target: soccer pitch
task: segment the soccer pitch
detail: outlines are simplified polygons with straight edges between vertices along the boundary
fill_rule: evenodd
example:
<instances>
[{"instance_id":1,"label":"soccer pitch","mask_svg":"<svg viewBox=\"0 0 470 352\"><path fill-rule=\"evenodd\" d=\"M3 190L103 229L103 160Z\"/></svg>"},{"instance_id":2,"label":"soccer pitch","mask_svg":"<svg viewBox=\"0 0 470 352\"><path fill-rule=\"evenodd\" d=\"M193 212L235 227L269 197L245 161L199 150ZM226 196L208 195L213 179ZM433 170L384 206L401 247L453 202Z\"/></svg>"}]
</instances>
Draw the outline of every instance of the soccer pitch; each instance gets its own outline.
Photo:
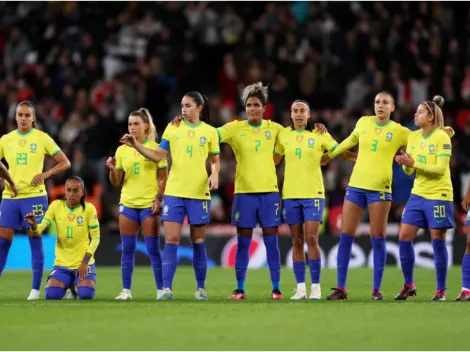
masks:
<instances>
[{"instance_id":1,"label":"soccer pitch","mask_svg":"<svg viewBox=\"0 0 470 352\"><path fill-rule=\"evenodd\" d=\"M73 301L47 302L43 300L31 302L26 301L30 286L31 272L5 272L0 281L0 350L7 350L401 350L469 350L467 334L470 317L470 302L452 302L460 291L460 267L451 268L449 273L447 302L430 302L435 292L435 278L433 270L417 269L415 275L419 297L402 302L396 302L392 299L402 286L401 271L395 267L387 267L382 291L386 301L371 301L372 270L368 269L356 269L349 271L349 301L293 301L289 299L295 286L293 271L284 269L282 273L282 289L285 301L270 301L271 286L268 269L251 270L247 273L247 301L228 301L227 298L235 287L234 271L226 269L209 269L207 287L211 302L194 301L195 282L192 267L178 267L174 285L175 301L155 301L156 292L150 267L140 267L135 270L133 284L133 301L114 301L121 288L120 269L97 267L97 292L95 301ZM336 284L335 270L322 270L322 289L324 298Z\"/></svg>"}]
</instances>

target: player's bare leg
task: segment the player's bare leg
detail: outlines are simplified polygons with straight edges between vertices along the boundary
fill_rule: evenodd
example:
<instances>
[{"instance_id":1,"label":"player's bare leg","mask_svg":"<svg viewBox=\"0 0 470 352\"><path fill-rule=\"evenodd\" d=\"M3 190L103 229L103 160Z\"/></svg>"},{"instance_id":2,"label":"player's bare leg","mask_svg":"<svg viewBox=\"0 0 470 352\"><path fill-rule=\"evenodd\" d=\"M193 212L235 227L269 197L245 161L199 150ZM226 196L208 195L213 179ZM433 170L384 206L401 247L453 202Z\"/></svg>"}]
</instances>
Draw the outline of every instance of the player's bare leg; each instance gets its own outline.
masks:
<instances>
[{"instance_id":1,"label":"player's bare leg","mask_svg":"<svg viewBox=\"0 0 470 352\"><path fill-rule=\"evenodd\" d=\"M341 225L341 229L340 246L338 250L337 265L337 287L333 290L335 291L326 298L329 300L343 300L347 299L346 282L348 269L351 253L352 244L358 227L364 213L364 209L349 200L344 200L343 207Z\"/></svg>"},{"instance_id":2,"label":"player's bare leg","mask_svg":"<svg viewBox=\"0 0 470 352\"><path fill-rule=\"evenodd\" d=\"M147 251L149 256L156 285L157 289L157 297L162 293L163 289L162 261L162 256L160 246L160 228L161 224L159 215L153 215L146 218L142 223L141 227Z\"/></svg>"},{"instance_id":3,"label":"player's bare leg","mask_svg":"<svg viewBox=\"0 0 470 352\"><path fill-rule=\"evenodd\" d=\"M191 241L193 248L193 268L194 268L197 285L195 295L196 300L209 300L208 296L205 289L205 284L207 269L207 255L205 245L204 246L206 235L207 225L199 225L195 226L191 226L190 231L190 235Z\"/></svg>"},{"instance_id":4,"label":"player's bare leg","mask_svg":"<svg viewBox=\"0 0 470 352\"><path fill-rule=\"evenodd\" d=\"M470 301L470 226L466 226L465 229L467 241L466 242L466 249L463 260L462 267L462 289L460 294L455 301Z\"/></svg>"},{"instance_id":5,"label":"player's bare leg","mask_svg":"<svg viewBox=\"0 0 470 352\"><path fill-rule=\"evenodd\" d=\"M320 221L305 221L305 239L307 243L308 251L308 258L311 277L312 282L311 289L311 293L309 299L313 300L317 300L321 299L320 275L321 273L321 255L319 243L318 239L320 226Z\"/></svg>"},{"instance_id":6,"label":"player's bare leg","mask_svg":"<svg viewBox=\"0 0 470 352\"><path fill-rule=\"evenodd\" d=\"M0 278L5 267L14 234L14 229L7 228L3 227L0 227Z\"/></svg>"},{"instance_id":7,"label":"player's bare leg","mask_svg":"<svg viewBox=\"0 0 470 352\"><path fill-rule=\"evenodd\" d=\"M272 284L272 288L271 299L276 300L282 300L283 298L279 285L280 283L280 277L281 263L279 250L278 245L278 235L279 227L270 227L268 228L263 228L262 230L267 253L267 258Z\"/></svg>"},{"instance_id":8,"label":"player's bare leg","mask_svg":"<svg viewBox=\"0 0 470 352\"><path fill-rule=\"evenodd\" d=\"M237 227L238 244L237 251L235 266L236 277L237 283L237 289L233 291L232 295L228 298L231 300L239 300L246 299L245 288L246 272L246 268L249 262L249 248L251 241L253 230L252 228L245 228ZM241 245L248 246L248 248L240 248ZM248 254L247 258L244 254ZM243 256L239 255L243 253Z\"/></svg>"},{"instance_id":9,"label":"player's bare leg","mask_svg":"<svg viewBox=\"0 0 470 352\"><path fill-rule=\"evenodd\" d=\"M181 235L182 224L176 222L164 221L165 239L165 247L163 255L163 286L164 288L162 294L157 297L157 300L171 300L174 296L172 290L172 284L174 276L176 271L177 265L177 247L180 241Z\"/></svg>"},{"instance_id":10,"label":"player's bare leg","mask_svg":"<svg viewBox=\"0 0 470 352\"><path fill-rule=\"evenodd\" d=\"M305 278L305 263L304 242L303 223L299 224L289 225L291 236L293 248L292 256L294 268L294 273L296 277L297 287L295 295L290 298L293 300L303 300L307 299L306 291Z\"/></svg>"},{"instance_id":11,"label":"player's bare leg","mask_svg":"<svg viewBox=\"0 0 470 352\"><path fill-rule=\"evenodd\" d=\"M396 295L394 299L397 300L405 300L409 297L416 296L417 294L416 285L415 287L413 272L414 274L415 253L413 245L413 241L419 228L416 226L402 223L400 226L399 236L400 254L400 261L405 283L399 294Z\"/></svg>"},{"instance_id":12,"label":"player's bare leg","mask_svg":"<svg viewBox=\"0 0 470 352\"><path fill-rule=\"evenodd\" d=\"M391 201L380 201L368 205L369 215L370 221L371 239L373 250L373 260L374 264L373 273L373 281L372 300L384 300L380 290L386 263L386 230L388 218L391 206Z\"/></svg>"},{"instance_id":13,"label":"player's bare leg","mask_svg":"<svg viewBox=\"0 0 470 352\"><path fill-rule=\"evenodd\" d=\"M442 301L446 300L446 282L448 270L448 253L446 243L446 229L430 229L431 235L432 243L434 254L434 258L436 277L437 285L436 294L431 300L438 301Z\"/></svg>"}]
</instances>

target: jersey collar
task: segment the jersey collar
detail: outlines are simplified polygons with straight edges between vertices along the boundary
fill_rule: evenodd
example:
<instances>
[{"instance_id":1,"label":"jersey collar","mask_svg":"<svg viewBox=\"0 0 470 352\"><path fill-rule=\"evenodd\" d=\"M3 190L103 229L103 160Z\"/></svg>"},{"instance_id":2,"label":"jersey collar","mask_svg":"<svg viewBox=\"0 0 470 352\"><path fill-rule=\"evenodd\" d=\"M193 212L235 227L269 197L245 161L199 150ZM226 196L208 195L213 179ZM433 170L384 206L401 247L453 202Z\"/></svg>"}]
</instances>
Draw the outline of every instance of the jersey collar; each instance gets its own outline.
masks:
<instances>
[{"instance_id":1,"label":"jersey collar","mask_svg":"<svg viewBox=\"0 0 470 352\"><path fill-rule=\"evenodd\" d=\"M33 127L30 131L25 134L21 134L18 129L16 131L18 135L22 137L26 137L31 134L34 130L34 129Z\"/></svg>"},{"instance_id":2,"label":"jersey collar","mask_svg":"<svg viewBox=\"0 0 470 352\"><path fill-rule=\"evenodd\" d=\"M261 128L264 124L264 120L262 120L260 125L259 126L255 126L251 124L249 124L251 123L247 120L244 121L248 124L247 125L253 128L257 129Z\"/></svg>"},{"instance_id":3,"label":"jersey collar","mask_svg":"<svg viewBox=\"0 0 470 352\"><path fill-rule=\"evenodd\" d=\"M183 120L183 121L187 127L192 128L196 128L200 126L203 122L204 121L200 121L198 124L194 125L189 124L186 120Z\"/></svg>"},{"instance_id":4,"label":"jersey collar","mask_svg":"<svg viewBox=\"0 0 470 352\"><path fill-rule=\"evenodd\" d=\"M425 140L429 139L434 133L436 130L436 129L435 127L427 137L422 134L424 133L421 133L422 138Z\"/></svg>"}]
</instances>

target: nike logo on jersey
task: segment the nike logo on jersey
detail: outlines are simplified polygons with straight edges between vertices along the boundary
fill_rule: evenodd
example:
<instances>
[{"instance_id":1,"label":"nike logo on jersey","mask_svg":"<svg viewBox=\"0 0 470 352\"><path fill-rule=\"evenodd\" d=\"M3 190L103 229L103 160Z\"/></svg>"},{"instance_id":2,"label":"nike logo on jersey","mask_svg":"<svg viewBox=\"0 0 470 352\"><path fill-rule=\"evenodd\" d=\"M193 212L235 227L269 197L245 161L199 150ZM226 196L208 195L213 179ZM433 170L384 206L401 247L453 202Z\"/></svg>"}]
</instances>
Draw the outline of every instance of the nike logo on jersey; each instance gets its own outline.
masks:
<instances>
[{"instance_id":1,"label":"nike logo on jersey","mask_svg":"<svg viewBox=\"0 0 470 352\"><path fill-rule=\"evenodd\" d=\"M241 137L246 136L246 135L247 134L244 133L240 134Z\"/></svg>"},{"instance_id":2,"label":"nike logo on jersey","mask_svg":"<svg viewBox=\"0 0 470 352\"><path fill-rule=\"evenodd\" d=\"M175 140L178 140L182 137L175 137Z\"/></svg>"}]
</instances>

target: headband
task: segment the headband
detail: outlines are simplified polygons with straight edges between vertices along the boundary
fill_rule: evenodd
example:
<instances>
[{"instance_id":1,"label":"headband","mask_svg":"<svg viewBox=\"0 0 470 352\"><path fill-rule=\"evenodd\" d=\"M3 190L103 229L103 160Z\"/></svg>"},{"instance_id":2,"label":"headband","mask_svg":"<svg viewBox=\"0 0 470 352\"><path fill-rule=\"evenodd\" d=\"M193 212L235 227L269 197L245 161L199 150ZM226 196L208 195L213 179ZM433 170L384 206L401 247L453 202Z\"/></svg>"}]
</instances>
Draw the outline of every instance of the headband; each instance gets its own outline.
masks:
<instances>
[{"instance_id":1,"label":"headband","mask_svg":"<svg viewBox=\"0 0 470 352\"><path fill-rule=\"evenodd\" d=\"M433 119L434 118L434 114L431 108L427 102L424 102L424 103L432 115Z\"/></svg>"},{"instance_id":2,"label":"headband","mask_svg":"<svg viewBox=\"0 0 470 352\"><path fill-rule=\"evenodd\" d=\"M292 110L292 107L296 104L302 104L306 106L307 110L311 111L310 110L309 106L304 102L302 101L294 101L291 107Z\"/></svg>"}]
</instances>

